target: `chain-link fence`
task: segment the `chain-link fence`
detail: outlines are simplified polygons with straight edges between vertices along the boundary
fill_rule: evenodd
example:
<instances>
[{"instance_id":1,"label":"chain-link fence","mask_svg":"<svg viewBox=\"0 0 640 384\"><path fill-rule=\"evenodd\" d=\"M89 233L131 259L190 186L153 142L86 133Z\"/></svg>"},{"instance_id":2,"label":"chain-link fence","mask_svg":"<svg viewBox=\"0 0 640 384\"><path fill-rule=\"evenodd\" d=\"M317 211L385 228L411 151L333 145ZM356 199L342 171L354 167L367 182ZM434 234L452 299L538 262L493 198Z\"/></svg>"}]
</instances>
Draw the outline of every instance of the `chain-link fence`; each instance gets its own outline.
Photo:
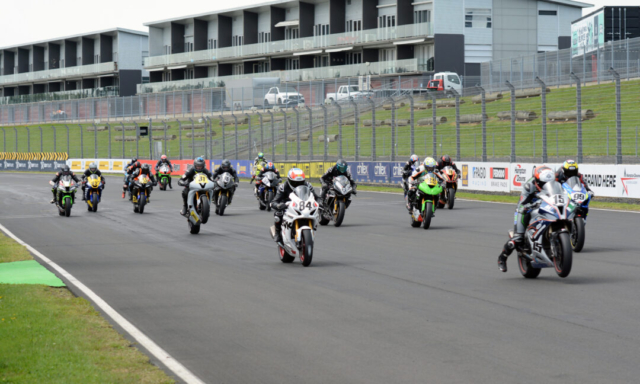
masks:
<instances>
[{"instance_id":1,"label":"chain-link fence","mask_svg":"<svg viewBox=\"0 0 640 384\"><path fill-rule=\"evenodd\" d=\"M448 154L459 160L537 162L558 162L574 157L578 162L638 163L638 141L640 80L629 80L614 70L610 70L606 81L585 83L579 75L572 75L573 87L551 87L539 78L535 79L536 87L521 88L505 80L505 90L493 91L480 87L465 88L462 94L440 92L422 93L406 84L362 97L315 105L290 105L209 113L196 117L179 115L137 120L100 123L20 125L2 128L0 149L5 152L68 152L70 158L120 158L133 156L156 159L165 152L172 160L202 156L210 158L253 159L258 151L275 161L335 160L340 157L352 161L404 160L414 152L422 157ZM301 83L297 91L306 92Z\"/></svg>"}]
</instances>

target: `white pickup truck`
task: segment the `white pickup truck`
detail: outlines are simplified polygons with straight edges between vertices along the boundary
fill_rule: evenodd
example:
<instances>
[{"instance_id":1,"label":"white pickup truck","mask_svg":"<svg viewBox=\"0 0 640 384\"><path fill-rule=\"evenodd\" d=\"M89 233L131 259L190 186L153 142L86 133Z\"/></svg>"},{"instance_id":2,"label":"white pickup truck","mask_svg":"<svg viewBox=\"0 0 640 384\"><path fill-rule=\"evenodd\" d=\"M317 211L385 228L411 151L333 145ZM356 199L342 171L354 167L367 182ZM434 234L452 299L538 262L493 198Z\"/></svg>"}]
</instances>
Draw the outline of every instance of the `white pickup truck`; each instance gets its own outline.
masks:
<instances>
[{"instance_id":1,"label":"white pickup truck","mask_svg":"<svg viewBox=\"0 0 640 384\"><path fill-rule=\"evenodd\" d=\"M350 86L340 86L337 93L327 93L326 98L332 102L337 101L344 101L346 100L362 98L370 96L373 92L364 91L360 91L358 85L352 85Z\"/></svg>"},{"instance_id":2,"label":"white pickup truck","mask_svg":"<svg viewBox=\"0 0 640 384\"><path fill-rule=\"evenodd\" d=\"M267 93L264 97L264 102L265 106L274 105L280 105L293 104L304 103L305 101L304 97L300 93L296 92L294 88L288 89L283 93L278 87L271 87Z\"/></svg>"}]
</instances>

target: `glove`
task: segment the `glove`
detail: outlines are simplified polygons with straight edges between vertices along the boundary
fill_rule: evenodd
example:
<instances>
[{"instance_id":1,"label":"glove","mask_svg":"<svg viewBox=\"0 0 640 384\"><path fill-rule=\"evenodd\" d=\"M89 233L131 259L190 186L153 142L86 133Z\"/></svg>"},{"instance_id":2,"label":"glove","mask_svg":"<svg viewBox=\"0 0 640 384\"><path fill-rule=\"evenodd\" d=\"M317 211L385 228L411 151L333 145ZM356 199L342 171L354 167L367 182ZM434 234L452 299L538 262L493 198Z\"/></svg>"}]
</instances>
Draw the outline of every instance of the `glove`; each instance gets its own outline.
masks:
<instances>
[{"instance_id":1,"label":"glove","mask_svg":"<svg viewBox=\"0 0 640 384\"><path fill-rule=\"evenodd\" d=\"M592 191L588 191L589 198L592 199L595 197L595 193Z\"/></svg>"}]
</instances>

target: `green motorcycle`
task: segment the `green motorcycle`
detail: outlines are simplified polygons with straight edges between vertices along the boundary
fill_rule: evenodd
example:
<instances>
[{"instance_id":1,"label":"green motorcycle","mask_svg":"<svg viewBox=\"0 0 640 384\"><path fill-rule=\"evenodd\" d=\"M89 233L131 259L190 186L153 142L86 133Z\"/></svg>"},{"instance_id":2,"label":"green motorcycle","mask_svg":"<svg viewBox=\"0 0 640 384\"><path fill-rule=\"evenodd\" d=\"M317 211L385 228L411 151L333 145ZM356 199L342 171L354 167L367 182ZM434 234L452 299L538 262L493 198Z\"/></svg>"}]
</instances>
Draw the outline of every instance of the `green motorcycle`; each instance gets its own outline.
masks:
<instances>
[{"instance_id":1,"label":"green motorcycle","mask_svg":"<svg viewBox=\"0 0 640 384\"><path fill-rule=\"evenodd\" d=\"M429 228L437 206L439 195L444 191L438 183L436 176L430 173L425 176L418 186L418 190L416 191L415 200L412 205L411 220L411 226L417 228L422 225L425 230Z\"/></svg>"},{"instance_id":2,"label":"green motorcycle","mask_svg":"<svg viewBox=\"0 0 640 384\"><path fill-rule=\"evenodd\" d=\"M51 180L50 184L56 188L56 206L58 209L60 216L69 217L71 213L71 209L74 203L75 199L75 194L77 190L78 185L74 181L71 176L65 175L60 178L60 179L56 186Z\"/></svg>"},{"instance_id":3,"label":"green motorcycle","mask_svg":"<svg viewBox=\"0 0 640 384\"><path fill-rule=\"evenodd\" d=\"M157 174L158 182L160 189L160 190L165 191L167 188L168 183L169 185L169 179L171 176L171 170L169 166L164 164L159 167Z\"/></svg>"}]
</instances>

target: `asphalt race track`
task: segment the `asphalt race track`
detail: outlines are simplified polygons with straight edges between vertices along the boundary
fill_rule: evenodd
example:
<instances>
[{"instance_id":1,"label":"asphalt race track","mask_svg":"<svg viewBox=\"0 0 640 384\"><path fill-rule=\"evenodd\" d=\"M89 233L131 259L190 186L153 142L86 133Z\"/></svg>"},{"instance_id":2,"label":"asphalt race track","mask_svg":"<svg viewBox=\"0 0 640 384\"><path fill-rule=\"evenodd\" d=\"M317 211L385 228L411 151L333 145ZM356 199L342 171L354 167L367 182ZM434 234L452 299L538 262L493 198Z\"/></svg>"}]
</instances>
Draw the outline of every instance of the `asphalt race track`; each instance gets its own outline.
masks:
<instances>
[{"instance_id":1,"label":"asphalt race track","mask_svg":"<svg viewBox=\"0 0 640 384\"><path fill-rule=\"evenodd\" d=\"M640 374L640 269L639 214L594 210L589 217L585 249L574 257L572 275L562 280L549 268L536 280L522 279L513 256L506 274L498 272L496 260L513 220L513 205L458 201L454 210L439 210L429 230L411 228L400 195L361 192L349 208L342 228L321 227L317 234L312 266L305 268L297 262L282 265L268 231L274 215L259 211L249 185L244 181L225 217L213 216L198 235L189 235L186 220L178 215L182 200L175 179L173 191L155 191L143 215L134 214L131 203L121 199L121 177L109 177L104 200L96 214L87 212L85 203L75 205L70 218L59 217L50 201L49 175L0 174L0 223L82 281L143 332L206 383L636 383Z\"/></svg>"}]
</instances>

